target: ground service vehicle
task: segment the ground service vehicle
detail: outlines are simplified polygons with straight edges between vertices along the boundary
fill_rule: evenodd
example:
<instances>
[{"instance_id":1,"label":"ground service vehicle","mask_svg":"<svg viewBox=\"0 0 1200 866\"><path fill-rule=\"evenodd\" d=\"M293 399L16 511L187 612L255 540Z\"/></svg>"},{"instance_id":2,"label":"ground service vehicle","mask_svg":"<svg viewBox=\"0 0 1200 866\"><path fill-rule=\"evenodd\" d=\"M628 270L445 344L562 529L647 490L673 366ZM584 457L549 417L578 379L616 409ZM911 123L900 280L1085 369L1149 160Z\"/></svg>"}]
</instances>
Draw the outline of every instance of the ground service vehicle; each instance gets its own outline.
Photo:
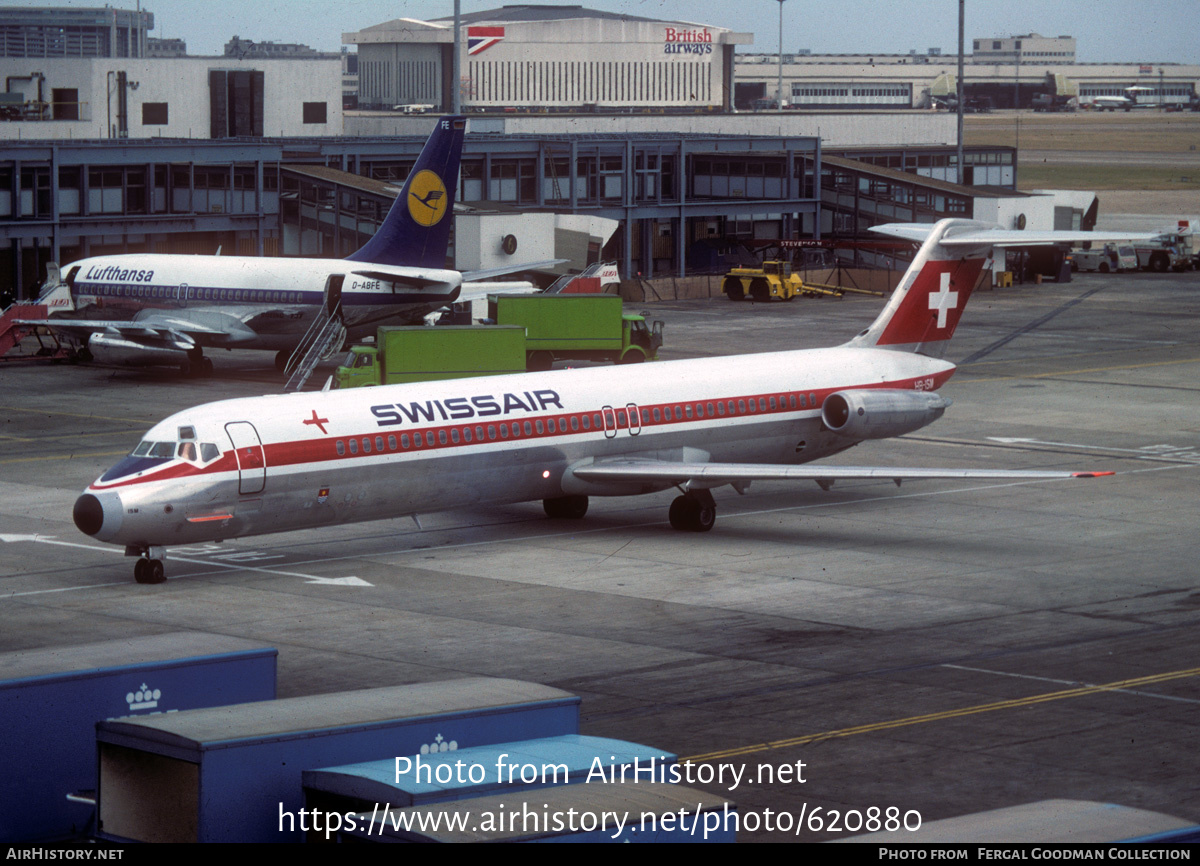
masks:
<instances>
[{"instance_id":1,"label":"ground service vehicle","mask_svg":"<svg viewBox=\"0 0 1200 866\"><path fill-rule=\"evenodd\" d=\"M1072 269L1080 271L1098 271L1102 273L1118 272L1125 270L1136 270L1138 266L1136 253L1133 247L1122 245L1107 244L1101 249L1075 250L1071 251Z\"/></svg>"},{"instance_id":2,"label":"ground service vehicle","mask_svg":"<svg viewBox=\"0 0 1200 866\"><path fill-rule=\"evenodd\" d=\"M739 301L749 297L756 301L767 301L773 299L790 300L804 291L804 285L799 275L793 273L791 263L784 261L765 261L761 268L734 268L728 273L721 288L730 300Z\"/></svg>"},{"instance_id":3,"label":"ground service vehicle","mask_svg":"<svg viewBox=\"0 0 1200 866\"><path fill-rule=\"evenodd\" d=\"M1141 241L1134 244L1139 269L1162 273L1169 269L1180 271L1190 268L1189 257L1182 252L1172 238Z\"/></svg>"},{"instance_id":4,"label":"ground service vehicle","mask_svg":"<svg viewBox=\"0 0 1200 866\"><path fill-rule=\"evenodd\" d=\"M333 374L331 388L347 388L454 379L525 371L525 331L521 326L443 326L379 327L375 346L359 345L351 349L344 363Z\"/></svg>"},{"instance_id":5,"label":"ground service vehicle","mask_svg":"<svg viewBox=\"0 0 1200 866\"><path fill-rule=\"evenodd\" d=\"M525 344L528 370L549 370L554 362L566 360L607 361L625 364L657 359L657 353L662 344L662 322L656 320L651 331L642 315L623 312L622 298L615 295L501 295L489 296L489 318L498 325L519 325L526 329Z\"/></svg>"}]
</instances>

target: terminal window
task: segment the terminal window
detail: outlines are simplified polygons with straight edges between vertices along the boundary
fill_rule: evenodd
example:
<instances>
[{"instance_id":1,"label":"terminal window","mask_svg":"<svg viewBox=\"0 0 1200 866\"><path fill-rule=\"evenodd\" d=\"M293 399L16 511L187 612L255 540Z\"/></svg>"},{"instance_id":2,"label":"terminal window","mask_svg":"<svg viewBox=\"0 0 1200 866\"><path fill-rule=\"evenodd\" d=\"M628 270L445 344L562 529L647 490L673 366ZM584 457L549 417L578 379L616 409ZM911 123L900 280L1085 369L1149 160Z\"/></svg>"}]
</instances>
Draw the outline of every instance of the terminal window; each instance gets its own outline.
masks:
<instances>
[{"instance_id":1,"label":"terminal window","mask_svg":"<svg viewBox=\"0 0 1200 866\"><path fill-rule=\"evenodd\" d=\"M143 125L164 125L168 124L168 103L162 102L156 102L154 103L143 103L142 108L142 121Z\"/></svg>"}]
</instances>

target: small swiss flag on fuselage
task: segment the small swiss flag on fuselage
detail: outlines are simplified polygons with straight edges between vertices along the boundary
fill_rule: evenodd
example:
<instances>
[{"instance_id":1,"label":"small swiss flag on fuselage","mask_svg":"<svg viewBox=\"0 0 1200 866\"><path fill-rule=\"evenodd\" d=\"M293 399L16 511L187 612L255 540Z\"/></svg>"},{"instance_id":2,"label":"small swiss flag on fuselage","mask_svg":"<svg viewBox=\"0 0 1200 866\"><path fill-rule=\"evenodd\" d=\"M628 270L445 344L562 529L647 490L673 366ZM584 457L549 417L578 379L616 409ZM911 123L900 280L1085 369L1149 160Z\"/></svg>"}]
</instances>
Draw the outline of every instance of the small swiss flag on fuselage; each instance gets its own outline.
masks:
<instances>
[{"instance_id":1,"label":"small swiss flag on fuselage","mask_svg":"<svg viewBox=\"0 0 1200 866\"><path fill-rule=\"evenodd\" d=\"M963 260L927 262L915 279L879 339L877 345L914 344L943 341L951 338L972 291L978 279L986 258L972 258Z\"/></svg>"}]
</instances>

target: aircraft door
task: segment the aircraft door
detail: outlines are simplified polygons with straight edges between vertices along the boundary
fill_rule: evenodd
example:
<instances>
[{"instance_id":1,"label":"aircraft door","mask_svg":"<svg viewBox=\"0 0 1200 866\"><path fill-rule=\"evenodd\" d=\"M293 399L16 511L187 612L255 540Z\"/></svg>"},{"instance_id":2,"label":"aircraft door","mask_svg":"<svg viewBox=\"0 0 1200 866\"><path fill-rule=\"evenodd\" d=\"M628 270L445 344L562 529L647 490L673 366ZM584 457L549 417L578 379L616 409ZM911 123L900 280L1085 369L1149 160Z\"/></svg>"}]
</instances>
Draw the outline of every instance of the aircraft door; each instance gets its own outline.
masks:
<instances>
[{"instance_id":1,"label":"aircraft door","mask_svg":"<svg viewBox=\"0 0 1200 866\"><path fill-rule=\"evenodd\" d=\"M639 407L633 403L627 403L626 410L628 416L629 432L631 436L637 436L641 431L641 417Z\"/></svg>"},{"instance_id":2,"label":"aircraft door","mask_svg":"<svg viewBox=\"0 0 1200 866\"><path fill-rule=\"evenodd\" d=\"M617 434L617 417L615 409L611 406L604 406L602 410L602 417L605 437L609 439L615 438Z\"/></svg>"},{"instance_id":3,"label":"aircraft door","mask_svg":"<svg viewBox=\"0 0 1200 866\"><path fill-rule=\"evenodd\" d=\"M181 283L176 290L176 306L180 308L186 308L188 304L189 287L187 283Z\"/></svg>"},{"instance_id":4,"label":"aircraft door","mask_svg":"<svg viewBox=\"0 0 1200 866\"><path fill-rule=\"evenodd\" d=\"M232 422L225 425L228 434L235 451L239 469L239 494L252 494L261 492L265 486L266 469L264 449L255 427L250 422Z\"/></svg>"},{"instance_id":5,"label":"aircraft door","mask_svg":"<svg viewBox=\"0 0 1200 866\"><path fill-rule=\"evenodd\" d=\"M324 293L324 302L326 314L330 316L334 315L340 307L342 290L343 285L345 278L345 274L333 274L328 277Z\"/></svg>"}]
</instances>

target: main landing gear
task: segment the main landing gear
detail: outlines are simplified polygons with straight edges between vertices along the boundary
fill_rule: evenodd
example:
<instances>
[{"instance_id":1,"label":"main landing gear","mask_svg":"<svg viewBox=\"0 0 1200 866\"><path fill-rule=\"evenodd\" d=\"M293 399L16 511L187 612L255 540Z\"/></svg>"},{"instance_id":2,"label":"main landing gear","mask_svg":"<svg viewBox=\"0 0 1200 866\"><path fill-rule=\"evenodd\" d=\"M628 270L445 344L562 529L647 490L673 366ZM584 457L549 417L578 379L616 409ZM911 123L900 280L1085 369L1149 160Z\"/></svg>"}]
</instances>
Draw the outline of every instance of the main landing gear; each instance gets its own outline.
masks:
<instances>
[{"instance_id":1,"label":"main landing gear","mask_svg":"<svg viewBox=\"0 0 1200 866\"><path fill-rule=\"evenodd\" d=\"M165 548L161 546L138 547L130 546L126 548L126 556L139 556L134 568L134 577L136 582L140 584L159 584L165 582L166 578L164 564Z\"/></svg>"},{"instance_id":2,"label":"main landing gear","mask_svg":"<svg viewBox=\"0 0 1200 866\"><path fill-rule=\"evenodd\" d=\"M589 502L587 496L579 495L573 495L543 500L543 505L546 515L553 519L581 519L586 515Z\"/></svg>"},{"instance_id":3,"label":"main landing gear","mask_svg":"<svg viewBox=\"0 0 1200 866\"><path fill-rule=\"evenodd\" d=\"M197 347L188 351L186 360L180 364L180 371L185 377L200 378L206 378L212 375L213 365L211 359L205 357L201 348Z\"/></svg>"},{"instance_id":4,"label":"main landing gear","mask_svg":"<svg viewBox=\"0 0 1200 866\"><path fill-rule=\"evenodd\" d=\"M674 498L669 510L669 519L672 527L677 530L696 532L707 532L715 526L716 508L714 499L709 489L696 489ZM553 519L580 519L586 515L588 508L588 496L576 495L546 499L542 501L546 515Z\"/></svg>"},{"instance_id":5,"label":"main landing gear","mask_svg":"<svg viewBox=\"0 0 1200 866\"><path fill-rule=\"evenodd\" d=\"M697 489L684 494L674 499L669 510L669 519L672 527L677 530L697 532L707 532L714 527L716 515L716 504L709 489Z\"/></svg>"}]
</instances>

